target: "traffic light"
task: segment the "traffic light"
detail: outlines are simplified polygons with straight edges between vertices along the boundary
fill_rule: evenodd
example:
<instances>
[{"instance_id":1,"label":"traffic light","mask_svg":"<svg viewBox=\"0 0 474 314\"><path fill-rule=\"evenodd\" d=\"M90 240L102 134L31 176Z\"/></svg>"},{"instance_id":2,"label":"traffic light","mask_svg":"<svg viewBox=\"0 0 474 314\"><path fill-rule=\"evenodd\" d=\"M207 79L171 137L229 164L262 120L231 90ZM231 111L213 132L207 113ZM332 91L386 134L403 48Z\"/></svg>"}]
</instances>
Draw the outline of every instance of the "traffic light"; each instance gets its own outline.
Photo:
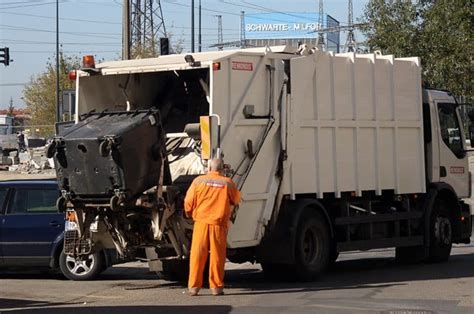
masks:
<instances>
[{"instance_id":1,"label":"traffic light","mask_svg":"<svg viewBox=\"0 0 474 314\"><path fill-rule=\"evenodd\" d=\"M170 51L169 46L169 38L165 37L161 37L160 40L160 55L169 55Z\"/></svg>"},{"instance_id":2,"label":"traffic light","mask_svg":"<svg viewBox=\"0 0 474 314\"><path fill-rule=\"evenodd\" d=\"M0 48L0 63L2 63L6 66L8 66L10 62L9 48L7 47L3 47L5 48Z\"/></svg>"}]
</instances>

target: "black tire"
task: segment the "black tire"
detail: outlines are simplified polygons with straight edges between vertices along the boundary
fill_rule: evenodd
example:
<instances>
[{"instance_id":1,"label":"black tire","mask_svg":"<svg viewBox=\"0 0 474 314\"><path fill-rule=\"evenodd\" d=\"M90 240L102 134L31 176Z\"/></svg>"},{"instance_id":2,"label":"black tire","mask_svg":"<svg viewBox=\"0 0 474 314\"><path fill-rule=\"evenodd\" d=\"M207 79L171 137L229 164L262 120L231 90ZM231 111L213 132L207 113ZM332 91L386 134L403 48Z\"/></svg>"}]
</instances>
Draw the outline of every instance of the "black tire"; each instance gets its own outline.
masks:
<instances>
[{"instance_id":1,"label":"black tire","mask_svg":"<svg viewBox=\"0 0 474 314\"><path fill-rule=\"evenodd\" d=\"M46 157L49 158L53 158L56 153L57 143L56 141L52 141L51 143L47 145L46 150Z\"/></svg>"},{"instance_id":2,"label":"black tire","mask_svg":"<svg viewBox=\"0 0 474 314\"><path fill-rule=\"evenodd\" d=\"M111 151L111 146L109 141L107 140L103 140L99 145L99 152L102 157L108 157Z\"/></svg>"},{"instance_id":3,"label":"black tire","mask_svg":"<svg viewBox=\"0 0 474 314\"><path fill-rule=\"evenodd\" d=\"M114 211L118 211L121 207L120 202L121 204L120 198L116 195L115 195L111 197L109 204L112 210Z\"/></svg>"},{"instance_id":4,"label":"black tire","mask_svg":"<svg viewBox=\"0 0 474 314\"><path fill-rule=\"evenodd\" d=\"M315 279L327 269L330 261L331 249L332 245L328 226L323 216L311 209L307 209L301 216L296 235L295 252L295 262L294 269L295 279L302 281L310 281Z\"/></svg>"},{"instance_id":5,"label":"black tire","mask_svg":"<svg viewBox=\"0 0 474 314\"><path fill-rule=\"evenodd\" d=\"M71 280L78 281L94 280L104 269L105 261L103 254L100 252L89 255L86 260L79 261L67 256L64 252L61 252L59 259L59 264L61 271L65 277Z\"/></svg>"},{"instance_id":6,"label":"black tire","mask_svg":"<svg viewBox=\"0 0 474 314\"><path fill-rule=\"evenodd\" d=\"M64 213L66 211L67 207L67 199L64 197L62 196L58 198L56 202L56 208L57 208L59 212Z\"/></svg>"},{"instance_id":7,"label":"black tire","mask_svg":"<svg viewBox=\"0 0 474 314\"><path fill-rule=\"evenodd\" d=\"M448 207L445 201L438 199L435 203L431 217L430 224L430 239L429 256L428 260L431 262L444 262L449 260L452 246L452 224L449 215Z\"/></svg>"},{"instance_id":8,"label":"black tire","mask_svg":"<svg viewBox=\"0 0 474 314\"><path fill-rule=\"evenodd\" d=\"M157 272L158 278L169 281L181 282L183 283L187 282L189 275L189 260L163 260L162 262L163 270Z\"/></svg>"}]
</instances>

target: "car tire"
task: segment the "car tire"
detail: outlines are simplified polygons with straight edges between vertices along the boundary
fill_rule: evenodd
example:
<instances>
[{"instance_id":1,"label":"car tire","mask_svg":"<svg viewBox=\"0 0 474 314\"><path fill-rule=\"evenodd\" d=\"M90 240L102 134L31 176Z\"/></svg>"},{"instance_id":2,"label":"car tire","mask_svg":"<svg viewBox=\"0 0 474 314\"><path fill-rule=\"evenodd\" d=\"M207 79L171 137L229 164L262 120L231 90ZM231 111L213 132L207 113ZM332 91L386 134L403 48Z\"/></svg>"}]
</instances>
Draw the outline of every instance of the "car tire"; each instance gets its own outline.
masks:
<instances>
[{"instance_id":1,"label":"car tire","mask_svg":"<svg viewBox=\"0 0 474 314\"><path fill-rule=\"evenodd\" d=\"M75 259L67 255L62 251L59 258L59 264L61 271L65 277L71 280L78 281L94 280L105 268L105 260L103 255L101 252L88 255L86 260Z\"/></svg>"}]
</instances>

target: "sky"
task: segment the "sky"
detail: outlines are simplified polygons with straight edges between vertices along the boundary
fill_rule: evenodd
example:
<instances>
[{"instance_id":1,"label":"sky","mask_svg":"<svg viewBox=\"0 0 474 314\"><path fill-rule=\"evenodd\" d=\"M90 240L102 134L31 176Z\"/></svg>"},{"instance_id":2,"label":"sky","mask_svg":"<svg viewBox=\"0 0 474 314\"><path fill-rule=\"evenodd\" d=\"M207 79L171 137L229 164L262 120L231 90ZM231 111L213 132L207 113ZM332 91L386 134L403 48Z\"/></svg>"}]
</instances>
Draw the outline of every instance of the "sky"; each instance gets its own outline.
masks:
<instances>
[{"instance_id":1,"label":"sky","mask_svg":"<svg viewBox=\"0 0 474 314\"><path fill-rule=\"evenodd\" d=\"M24 86L33 77L42 73L45 69L48 61L55 62L56 24L56 0L0 0L0 47L10 47L10 58L14 60L9 66L0 65L0 109L7 108L11 98L16 108L24 107L22 92ZM121 55L121 40L122 0L59 0L60 49L67 55L83 56L89 54L94 54L97 60L118 60ZM203 51L216 49L207 47L217 42L217 15L222 15L224 42L239 40L240 10L249 13L287 12L318 12L318 0L247 0L201 0L202 10L202 37ZM172 34L172 40L184 39L184 52L191 51L191 0L161 0L162 9L167 32ZM347 0L325 0L324 11L336 19L343 25L347 25ZM354 20L360 17L368 0L353 0ZM345 42L345 34L341 33L341 43ZM197 28L197 7L199 0L195 0ZM196 30L196 48L197 46L197 29Z\"/></svg>"}]
</instances>

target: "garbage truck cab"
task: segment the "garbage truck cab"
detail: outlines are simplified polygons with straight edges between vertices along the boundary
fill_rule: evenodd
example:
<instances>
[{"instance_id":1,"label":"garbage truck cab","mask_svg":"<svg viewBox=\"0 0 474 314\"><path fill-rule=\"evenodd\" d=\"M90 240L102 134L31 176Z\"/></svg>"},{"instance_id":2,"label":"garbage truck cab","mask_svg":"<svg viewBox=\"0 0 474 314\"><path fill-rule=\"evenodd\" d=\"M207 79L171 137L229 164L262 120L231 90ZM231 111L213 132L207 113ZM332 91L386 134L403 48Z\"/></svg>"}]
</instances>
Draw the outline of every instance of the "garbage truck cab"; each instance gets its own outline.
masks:
<instances>
[{"instance_id":1,"label":"garbage truck cab","mask_svg":"<svg viewBox=\"0 0 474 314\"><path fill-rule=\"evenodd\" d=\"M228 259L234 262L260 262L267 275L287 273L301 279L314 278L336 259L339 252L396 246L397 259L448 260L452 244L469 242L471 231L471 208L462 199L470 196L471 187L464 133L456 100L449 92L422 88L419 58L397 58L375 54L335 54L302 47L272 47L166 56L149 59L107 62L78 69L76 83L76 125L69 131L56 136L48 153L57 159L56 166L62 196L58 201L59 208L70 213L69 245L65 244L66 254L80 256L101 248L115 247L122 256L147 258L152 270L160 271L168 278L185 278L193 222L184 217L183 200L187 189L195 177L206 172L207 161L214 157L225 158L226 174L234 180L242 194L242 202L228 233ZM139 164L147 158L154 165L153 181L142 185L142 191L133 191L125 173L131 168L122 161L130 154L135 154L132 160ZM146 133L137 133L136 140L121 141L124 128L107 127L117 121L130 125L132 120L150 127L154 140L142 145ZM88 192L80 187L90 176L99 176L104 183L100 191ZM79 147L88 140L87 153ZM113 172L105 163L117 165ZM89 151L100 151L94 159ZM78 154L84 157L76 164ZM82 128L90 131L85 137Z\"/></svg>"}]
</instances>

